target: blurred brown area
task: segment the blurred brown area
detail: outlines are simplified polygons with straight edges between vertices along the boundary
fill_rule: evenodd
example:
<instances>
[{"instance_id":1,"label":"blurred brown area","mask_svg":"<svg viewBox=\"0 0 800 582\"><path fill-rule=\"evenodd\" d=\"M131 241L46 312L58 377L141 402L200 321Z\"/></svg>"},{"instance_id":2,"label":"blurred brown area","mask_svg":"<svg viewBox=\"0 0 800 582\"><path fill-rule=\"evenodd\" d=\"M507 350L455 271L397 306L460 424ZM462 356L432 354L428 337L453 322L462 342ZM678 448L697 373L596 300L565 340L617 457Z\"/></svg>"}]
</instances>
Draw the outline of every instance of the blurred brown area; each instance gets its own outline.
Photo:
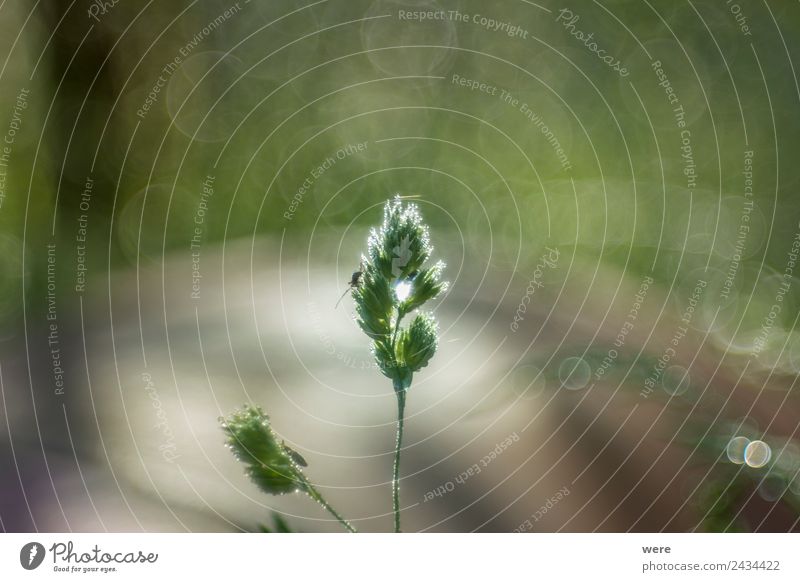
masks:
<instances>
[{"instance_id":1,"label":"blurred brown area","mask_svg":"<svg viewBox=\"0 0 800 582\"><path fill-rule=\"evenodd\" d=\"M202 302L190 301L191 265L181 256L166 259L164 268L114 272L110 295L101 287L83 300L86 352L79 336L67 340L72 363L85 360L88 370L69 366L72 383L60 411L38 404L38 428L26 442L15 438L13 456L5 442L3 517L7 529L207 531L253 529L277 510L301 531L338 531L323 511L299 496L263 498L223 445L216 419L246 401L268 409L277 431L310 462L308 472L327 497L364 532L389 529L390 469L394 434L392 385L373 368L366 345L352 320L349 298L334 310L349 264L334 269L335 257L305 265L302 249L284 247L278 239L259 239L204 251ZM540 300L517 335L507 332L515 310L500 302L490 282L476 299L461 290L474 288L466 274L437 312L445 330L437 359L416 379L409 397L402 485L404 528L409 531L512 531L531 518L560 491L569 492L535 521L532 531L688 531L698 526L707 508L698 502L698 491L716 460L698 452L675 428L694 421L713 431L701 408L654 394L643 399L641 379L612 377L579 390L567 390L552 376L530 388L531 366L547 370L587 343L586 330L598 330L599 341L606 343L617 331L598 305L608 304L619 277L609 275L606 287L596 281L579 320L546 316L553 304ZM795 393L780 407L775 402L784 392L759 393L758 384L730 379L707 385L720 356L696 331L688 336L678 362L693 363L692 390L702 400L727 399L727 415L769 419L782 431L792 428ZM20 427L36 425L28 395L8 389L24 383L24 353L3 368L4 394L3 434L26 434ZM763 531L797 529L795 512L756 498L743 499L742 516ZM675 316L648 327L668 300L652 290L628 343L638 347L650 333L670 333ZM585 297L586 282L575 276L552 283L572 291L541 296L560 302L560 314ZM609 303L623 309L640 282L623 279L623 300ZM493 449L513 436L518 438L490 459ZM43 374L48 362L32 360L31 369ZM460 479L474 465L482 469Z\"/></svg>"}]
</instances>

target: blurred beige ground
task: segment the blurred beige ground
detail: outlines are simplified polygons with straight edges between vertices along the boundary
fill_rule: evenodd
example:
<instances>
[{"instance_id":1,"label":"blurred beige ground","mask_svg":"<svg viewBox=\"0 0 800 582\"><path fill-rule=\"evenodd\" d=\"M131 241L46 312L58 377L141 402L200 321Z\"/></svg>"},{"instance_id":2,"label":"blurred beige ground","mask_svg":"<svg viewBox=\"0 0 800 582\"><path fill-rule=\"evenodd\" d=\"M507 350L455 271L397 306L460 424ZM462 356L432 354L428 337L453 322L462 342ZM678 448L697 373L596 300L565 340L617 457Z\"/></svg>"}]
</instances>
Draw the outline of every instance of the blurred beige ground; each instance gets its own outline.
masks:
<instances>
[{"instance_id":1,"label":"blurred beige ground","mask_svg":"<svg viewBox=\"0 0 800 582\"><path fill-rule=\"evenodd\" d=\"M353 321L349 297L333 309L352 268L352 260L336 264L335 248L307 264L305 250L275 238L230 244L223 249L203 249L200 299L191 299L192 267L184 252L140 271L115 272L112 277L113 337L107 316L109 297L102 284L83 300L89 380L82 391L73 388L65 406L80 465L80 472L69 447L47 452L53 487L44 475L37 483L31 508L40 529L192 531L250 529L269 521L271 509L283 513L294 527L304 531L338 531L323 511L302 496L266 497L259 493L224 446L216 419L246 402L258 403L270 414L276 431L309 461L307 473L329 500L362 531L387 531L390 527L390 483L395 407L391 384L372 366L366 340ZM566 357L582 357L591 339L604 350L612 341L640 283L608 269L592 282L581 268L566 270L564 261L543 275L544 287L534 297L517 333L508 329L528 281L501 270L483 275L450 265L454 286L437 311L443 330L440 349L430 366L417 375L409 395L401 487L405 531L569 531L682 530L694 527L702 513L690 498L707 462L678 437L676 428L691 416L692 408L661 397L642 398L640 376L615 374L574 391L561 387L555 371ZM625 349L634 355L651 333L669 333L674 310L659 288L651 288ZM697 353L713 354L697 331L687 336L675 361L688 365ZM700 392L716 363L707 355L692 364L692 390ZM540 511L560 490L569 492L544 512ZM13 397L4 403L17 426ZM9 367L4 370L5 391L13 381ZM717 380L717 393L725 394L724 382ZM733 407L745 404L742 392Z\"/></svg>"}]
</instances>

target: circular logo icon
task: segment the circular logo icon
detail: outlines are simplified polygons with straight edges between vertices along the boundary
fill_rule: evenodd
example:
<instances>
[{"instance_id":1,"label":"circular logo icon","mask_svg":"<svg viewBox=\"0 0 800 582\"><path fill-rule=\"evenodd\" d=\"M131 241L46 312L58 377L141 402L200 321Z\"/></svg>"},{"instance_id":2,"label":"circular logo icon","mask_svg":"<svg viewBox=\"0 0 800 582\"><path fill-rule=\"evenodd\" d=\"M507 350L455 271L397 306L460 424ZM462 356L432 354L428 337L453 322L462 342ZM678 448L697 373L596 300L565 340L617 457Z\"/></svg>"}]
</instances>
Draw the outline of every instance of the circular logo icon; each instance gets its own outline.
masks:
<instances>
[{"instance_id":1,"label":"circular logo icon","mask_svg":"<svg viewBox=\"0 0 800 582\"><path fill-rule=\"evenodd\" d=\"M37 542L29 542L23 546L20 552L20 562L23 568L27 570L32 570L41 565L45 557L45 549L43 545Z\"/></svg>"}]
</instances>

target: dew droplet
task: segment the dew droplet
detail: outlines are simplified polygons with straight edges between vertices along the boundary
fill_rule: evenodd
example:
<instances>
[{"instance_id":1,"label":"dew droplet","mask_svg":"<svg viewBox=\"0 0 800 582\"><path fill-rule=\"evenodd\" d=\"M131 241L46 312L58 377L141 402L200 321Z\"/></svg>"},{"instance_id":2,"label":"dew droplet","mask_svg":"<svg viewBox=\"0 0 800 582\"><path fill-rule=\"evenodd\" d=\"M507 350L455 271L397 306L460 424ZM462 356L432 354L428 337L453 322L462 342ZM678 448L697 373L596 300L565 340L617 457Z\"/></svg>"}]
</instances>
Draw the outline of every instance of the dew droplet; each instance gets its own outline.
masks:
<instances>
[{"instance_id":1,"label":"dew droplet","mask_svg":"<svg viewBox=\"0 0 800 582\"><path fill-rule=\"evenodd\" d=\"M758 493L761 498L769 502L774 502L781 498L786 490L786 484L783 478L777 475L772 474L763 479L758 488Z\"/></svg>"},{"instance_id":2,"label":"dew droplet","mask_svg":"<svg viewBox=\"0 0 800 582\"><path fill-rule=\"evenodd\" d=\"M662 376L661 383L664 390L669 394L673 396L678 396L684 394L689 388L690 382L688 369L678 365L674 365L667 368Z\"/></svg>"},{"instance_id":3,"label":"dew droplet","mask_svg":"<svg viewBox=\"0 0 800 582\"><path fill-rule=\"evenodd\" d=\"M730 440L726 448L726 453L728 458L732 463L739 464L745 464L745 451L750 442L746 437L738 436Z\"/></svg>"},{"instance_id":4,"label":"dew droplet","mask_svg":"<svg viewBox=\"0 0 800 582\"><path fill-rule=\"evenodd\" d=\"M559 368L558 373L562 386L570 390L578 390L584 388L589 382L591 371L589 364L580 357L570 357L563 360Z\"/></svg>"},{"instance_id":5,"label":"dew droplet","mask_svg":"<svg viewBox=\"0 0 800 582\"><path fill-rule=\"evenodd\" d=\"M756 440L749 443L745 449L744 458L748 466L755 468L760 468L765 466L770 460L772 455L771 450L768 444L760 440Z\"/></svg>"},{"instance_id":6,"label":"dew droplet","mask_svg":"<svg viewBox=\"0 0 800 582\"><path fill-rule=\"evenodd\" d=\"M412 289L412 284L408 281L404 280L397 283L395 287L395 293L398 301L402 302L407 299Z\"/></svg>"}]
</instances>

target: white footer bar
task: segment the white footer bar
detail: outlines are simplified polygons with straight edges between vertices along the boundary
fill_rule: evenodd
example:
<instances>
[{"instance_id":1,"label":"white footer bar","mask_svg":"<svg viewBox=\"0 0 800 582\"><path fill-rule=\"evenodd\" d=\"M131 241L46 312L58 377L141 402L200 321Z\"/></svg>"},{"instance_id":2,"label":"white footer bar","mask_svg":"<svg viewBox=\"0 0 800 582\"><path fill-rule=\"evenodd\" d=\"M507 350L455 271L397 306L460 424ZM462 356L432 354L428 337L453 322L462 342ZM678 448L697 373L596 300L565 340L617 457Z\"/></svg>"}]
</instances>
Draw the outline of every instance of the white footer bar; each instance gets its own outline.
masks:
<instances>
[{"instance_id":1,"label":"white footer bar","mask_svg":"<svg viewBox=\"0 0 800 582\"><path fill-rule=\"evenodd\" d=\"M388 581L431 580L481 581L514 580L577 580L579 576L616 580L800 580L798 535L789 534L302 534L0 534L0 580L164 580L171 576L198 576L219 582L253 579L269 581L291 576L304 580Z\"/></svg>"}]
</instances>

